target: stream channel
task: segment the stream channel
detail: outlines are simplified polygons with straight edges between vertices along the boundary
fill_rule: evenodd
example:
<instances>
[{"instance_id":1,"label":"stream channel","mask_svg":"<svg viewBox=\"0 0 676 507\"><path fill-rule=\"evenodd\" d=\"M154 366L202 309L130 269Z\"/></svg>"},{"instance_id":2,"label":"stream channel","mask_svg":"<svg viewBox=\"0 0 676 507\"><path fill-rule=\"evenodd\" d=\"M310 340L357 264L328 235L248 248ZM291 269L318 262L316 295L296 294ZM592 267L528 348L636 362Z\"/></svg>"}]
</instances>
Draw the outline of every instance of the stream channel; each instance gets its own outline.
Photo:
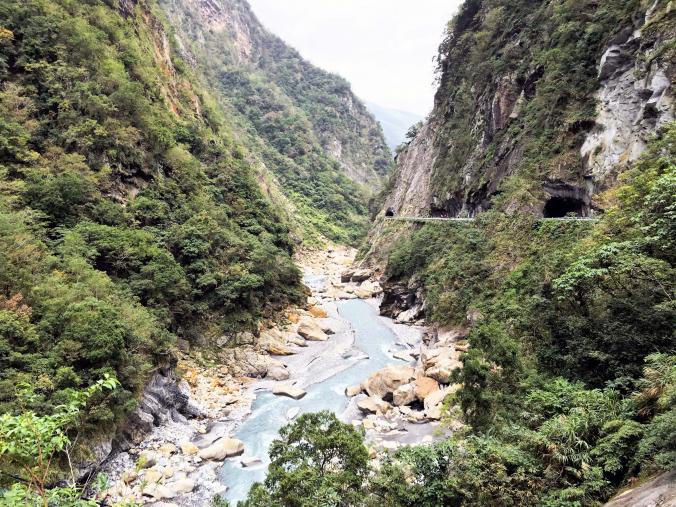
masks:
<instances>
[{"instance_id":1,"label":"stream channel","mask_svg":"<svg viewBox=\"0 0 676 507\"><path fill-rule=\"evenodd\" d=\"M225 463L221 471L221 479L228 489L224 496L233 505L246 498L248 491L253 484L264 480L269 461L268 449L282 427L290 422L286 413L295 408L299 408L299 414L327 410L333 411L341 419L347 422L360 416L353 403L344 394L345 388L362 382L372 373L389 364L402 362L392 357L391 351L397 348L399 337L386 318L380 316L375 306L363 300L355 299L335 302L332 313L345 324L345 328L337 333L350 333L353 337L352 349L353 354L345 359L347 367L326 378L313 383L311 379L302 386L307 392L306 396L299 400L274 395L267 390L258 393L252 408L252 414L242 422L234 436L243 442L246 450L244 455L260 458L262 463L253 467L243 467L238 459L232 459ZM313 291L325 283L325 276L305 277L305 282ZM324 359L323 354L312 359L321 363ZM310 343L310 348L318 345ZM331 343L333 335L327 343ZM360 353L354 354L355 349Z\"/></svg>"}]
</instances>

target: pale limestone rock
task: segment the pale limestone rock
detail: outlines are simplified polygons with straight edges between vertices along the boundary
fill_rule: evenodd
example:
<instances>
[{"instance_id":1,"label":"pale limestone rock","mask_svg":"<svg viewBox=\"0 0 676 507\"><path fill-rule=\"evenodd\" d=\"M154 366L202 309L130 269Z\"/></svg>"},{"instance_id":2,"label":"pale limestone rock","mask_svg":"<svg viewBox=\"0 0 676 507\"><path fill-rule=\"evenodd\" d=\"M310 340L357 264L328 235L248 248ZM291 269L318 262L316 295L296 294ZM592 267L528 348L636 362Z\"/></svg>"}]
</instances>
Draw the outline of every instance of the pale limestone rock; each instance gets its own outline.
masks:
<instances>
[{"instance_id":1,"label":"pale limestone rock","mask_svg":"<svg viewBox=\"0 0 676 507\"><path fill-rule=\"evenodd\" d=\"M194 490L195 486L195 481L191 479L185 478L167 484L166 487L171 491L176 494L185 494L190 493Z\"/></svg>"},{"instance_id":2,"label":"pale limestone rock","mask_svg":"<svg viewBox=\"0 0 676 507\"><path fill-rule=\"evenodd\" d=\"M298 387L290 385L277 385L272 389L273 394L281 396L286 396L298 400L304 397L307 393L302 389Z\"/></svg>"},{"instance_id":3,"label":"pale limestone rock","mask_svg":"<svg viewBox=\"0 0 676 507\"><path fill-rule=\"evenodd\" d=\"M439 390L439 383L435 379L428 377L421 376L416 379L415 384L415 393L417 398L422 401L426 398L432 393Z\"/></svg>"},{"instance_id":4,"label":"pale limestone rock","mask_svg":"<svg viewBox=\"0 0 676 507\"><path fill-rule=\"evenodd\" d=\"M302 347L307 347L308 345L306 341L301 337L297 334L295 333L292 335L287 336L287 341L288 343Z\"/></svg>"},{"instance_id":5,"label":"pale limestone rock","mask_svg":"<svg viewBox=\"0 0 676 507\"><path fill-rule=\"evenodd\" d=\"M353 397L361 393L362 389L361 385L357 385L355 386L350 386L345 389L345 395L348 397Z\"/></svg>"},{"instance_id":6,"label":"pale limestone rock","mask_svg":"<svg viewBox=\"0 0 676 507\"><path fill-rule=\"evenodd\" d=\"M316 321L307 319L302 319L298 328L298 334L307 340L312 341L326 341L328 338L327 334L324 332Z\"/></svg>"},{"instance_id":7,"label":"pale limestone rock","mask_svg":"<svg viewBox=\"0 0 676 507\"><path fill-rule=\"evenodd\" d=\"M357 402L357 406L362 413L369 414L386 413L392 408L391 405L380 398L376 396L369 396L369 397L362 399Z\"/></svg>"},{"instance_id":8,"label":"pale limestone rock","mask_svg":"<svg viewBox=\"0 0 676 507\"><path fill-rule=\"evenodd\" d=\"M382 398L390 397L397 388L414 380L415 369L406 365L391 365L377 371L361 384L363 388L370 396L376 396Z\"/></svg>"},{"instance_id":9,"label":"pale limestone rock","mask_svg":"<svg viewBox=\"0 0 676 507\"><path fill-rule=\"evenodd\" d=\"M243 467L248 468L260 465L262 464L262 460L260 458L254 457L243 457L240 461Z\"/></svg>"},{"instance_id":10,"label":"pale limestone rock","mask_svg":"<svg viewBox=\"0 0 676 507\"><path fill-rule=\"evenodd\" d=\"M398 406L408 405L412 403L416 400L415 387L413 384L406 384L397 388L393 393L393 405Z\"/></svg>"},{"instance_id":11,"label":"pale limestone rock","mask_svg":"<svg viewBox=\"0 0 676 507\"><path fill-rule=\"evenodd\" d=\"M121 475L120 479L122 480L124 484L129 484L133 482L138 476L137 472L134 470L125 470Z\"/></svg>"},{"instance_id":12,"label":"pale limestone rock","mask_svg":"<svg viewBox=\"0 0 676 507\"><path fill-rule=\"evenodd\" d=\"M239 440L227 437L222 437L208 447L199 451L199 457L203 459L221 461L226 458L241 455L244 451L244 444Z\"/></svg>"},{"instance_id":13,"label":"pale limestone rock","mask_svg":"<svg viewBox=\"0 0 676 507\"><path fill-rule=\"evenodd\" d=\"M172 499L178 495L170 489L166 485L153 484L149 484L144 488L142 493L146 496L151 496L154 500Z\"/></svg>"},{"instance_id":14,"label":"pale limestone rock","mask_svg":"<svg viewBox=\"0 0 676 507\"><path fill-rule=\"evenodd\" d=\"M177 453L178 451L177 446L172 443L165 443L159 447L158 452L165 457Z\"/></svg>"},{"instance_id":15,"label":"pale limestone rock","mask_svg":"<svg viewBox=\"0 0 676 507\"><path fill-rule=\"evenodd\" d=\"M288 380L290 376L289 371L283 366L278 365L274 365L269 368L267 373L266 378L277 381L281 381Z\"/></svg>"},{"instance_id":16,"label":"pale limestone rock","mask_svg":"<svg viewBox=\"0 0 676 507\"><path fill-rule=\"evenodd\" d=\"M454 369L462 367L462 363L457 359L457 354L453 346L423 350L421 354L421 359L426 376L430 377L443 384L449 383L451 374Z\"/></svg>"}]
</instances>

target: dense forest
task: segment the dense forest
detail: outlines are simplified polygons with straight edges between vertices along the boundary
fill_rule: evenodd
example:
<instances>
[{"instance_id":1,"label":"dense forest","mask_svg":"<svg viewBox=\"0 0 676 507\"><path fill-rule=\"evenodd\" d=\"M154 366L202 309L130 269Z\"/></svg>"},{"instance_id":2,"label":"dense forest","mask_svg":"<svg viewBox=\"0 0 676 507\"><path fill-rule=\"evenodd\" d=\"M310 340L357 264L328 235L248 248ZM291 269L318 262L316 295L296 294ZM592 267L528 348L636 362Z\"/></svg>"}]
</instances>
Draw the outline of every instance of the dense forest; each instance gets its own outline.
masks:
<instances>
[{"instance_id":1,"label":"dense forest","mask_svg":"<svg viewBox=\"0 0 676 507\"><path fill-rule=\"evenodd\" d=\"M99 399L87 413L85 427L99 432L112 430L114 423L135 405L137 396L158 359L172 353L177 337L205 345L218 336L254 328L259 318L301 299L300 276L291 259L292 243L284 214L261 193L257 175L247 161L246 149L232 138L226 116L168 44L160 17L149 3L118 3L39 0L2 2L0 6L0 208L0 411L7 414L20 407L19 386L29 382L34 392L30 409L46 414L68 399L72 390L90 386L106 375L114 375L122 385L114 391L95 394ZM12 465L3 458L0 470Z\"/></svg>"}]
</instances>

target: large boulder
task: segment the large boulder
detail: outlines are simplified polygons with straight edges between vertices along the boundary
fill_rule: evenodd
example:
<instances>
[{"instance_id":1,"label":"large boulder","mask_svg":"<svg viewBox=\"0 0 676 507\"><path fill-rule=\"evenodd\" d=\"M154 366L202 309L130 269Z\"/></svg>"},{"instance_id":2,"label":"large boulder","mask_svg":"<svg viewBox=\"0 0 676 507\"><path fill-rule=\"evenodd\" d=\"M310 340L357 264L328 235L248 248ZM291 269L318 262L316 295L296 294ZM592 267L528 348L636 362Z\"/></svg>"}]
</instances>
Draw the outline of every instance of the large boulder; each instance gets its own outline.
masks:
<instances>
[{"instance_id":1,"label":"large boulder","mask_svg":"<svg viewBox=\"0 0 676 507\"><path fill-rule=\"evenodd\" d=\"M267 373L266 378L277 381L281 381L288 380L290 376L289 372L285 366L281 365L274 365L269 368Z\"/></svg>"},{"instance_id":2,"label":"large boulder","mask_svg":"<svg viewBox=\"0 0 676 507\"><path fill-rule=\"evenodd\" d=\"M416 379L415 384L415 394L418 399L422 401L426 399L429 395L439 390L440 389L439 384L435 379L428 377L421 376Z\"/></svg>"},{"instance_id":3,"label":"large boulder","mask_svg":"<svg viewBox=\"0 0 676 507\"><path fill-rule=\"evenodd\" d=\"M316 321L311 319L303 319L300 323L298 329L298 334L307 340L312 341L326 341L328 338L327 334L324 331Z\"/></svg>"},{"instance_id":4,"label":"large boulder","mask_svg":"<svg viewBox=\"0 0 676 507\"><path fill-rule=\"evenodd\" d=\"M294 345L301 347L307 347L308 345L305 339L302 338L302 337L295 333L287 335L287 342Z\"/></svg>"},{"instance_id":5,"label":"large boulder","mask_svg":"<svg viewBox=\"0 0 676 507\"><path fill-rule=\"evenodd\" d=\"M407 365L390 365L374 373L367 379L363 382L362 387L370 396L376 396L385 400L392 399L394 391L402 385L410 383L415 378L415 369Z\"/></svg>"},{"instance_id":6,"label":"large boulder","mask_svg":"<svg viewBox=\"0 0 676 507\"><path fill-rule=\"evenodd\" d=\"M285 396L294 399L298 400L304 397L307 393L302 389L298 387L290 385L277 385L272 390L273 394L280 396Z\"/></svg>"},{"instance_id":7,"label":"large boulder","mask_svg":"<svg viewBox=\"0 0 676 507\"><path fill-rule=\"evenodd\" d=\"M390 404L380 398L376 396L369 396L358 401L357 406L361 412L365 414L369 414L386 413L392 408Z\"/></svg>"},{"instance_id":8,"label":"large boulder","mask_svg":"<svg viewBox=\"0 0 676 507\"><path fill-rule=\"evenodd\" d=\"M183 478L167 484L166 487L172 492L178 494L185 494L190 493L194 490L195 486L195 481L188 478Z\"/></svg>"},{"instance_id":9,"label":"large boulder","mask_svg":"<svg viewBox=\"0 0 676 507\"><path fill-rule=\"evenodd\" d=\"M369 279L372 275L372 273L368 270L364 269L360 269L353 272L350 279L351 282L360 283L365 281Z\"/></svg>"},{"instance_id":10,"label":"large boulder","mask_svg":"<svg viewBox=\"0 0 676 507\"><path fill-rule=\"evenodd\" d=\"M443 407L443 403L448 396L456 392L461 387L458 383L443 389L440 389L431 393L425 398L424 403L425 414L428 419L437 420L441 419Z\"/></svg>"},{"instance_id":11,"label":"large boulder","mask_svg":"<svg viewBox=\"0 0 676 507\"><path fill-rule=\"evenodd\" d=\"M259 346L272 355L278 355L282 356L291 355L295 353L286 346L286 339L283 333L275 327L261 332L258 342Z\"/></svg>"},{"instance_id":12,"label":"large boulder","mask_svg":"<svg viewBox=\"0 0 676 507\"><path fill-rule=\"evenodd\" d=\"M348 397L352 397L356 396L362 392L362 387L361 385L358 385L354 386L350 386L345 389L345 395Z\"/></svg>"},{"instance_id":13,"label":"large boulder","mask_svg":"<svg viewBox=\"0 0 676 507\"><path fill-rule=\"evenodd\" d=\"M228 437L223 437L214 442L213 444L199 451L198 456L203 459L210 460L221 461L227 458L241 455L244 451L244 444L239 440Z\"/></svg>"},{"instance_id":14,"label":"large boulder","mask_svg":"<svg viewBox=\"0 0 676 507\"><path fill-rule=\"evenodd\" d=\"M442 347L424 350L421 353L421 360L426 376L432 378L440 383L445 384L449 384L451 374L454 369L462 367L462 363L458 360L458 354L452 346L447 347Z\"/></svg>"},{"instance_id":15,"label":"large boulder","mask_svg":"<svg viewBox=\"0 0 676 507\"><path fill-rule=\"evenodd\" d=\"M416 400L416 389L414 384L405 384L396 389L393 393L393 404L396 406L401 406L408 405L412 403Z\"/></svg>"}]
</instances>

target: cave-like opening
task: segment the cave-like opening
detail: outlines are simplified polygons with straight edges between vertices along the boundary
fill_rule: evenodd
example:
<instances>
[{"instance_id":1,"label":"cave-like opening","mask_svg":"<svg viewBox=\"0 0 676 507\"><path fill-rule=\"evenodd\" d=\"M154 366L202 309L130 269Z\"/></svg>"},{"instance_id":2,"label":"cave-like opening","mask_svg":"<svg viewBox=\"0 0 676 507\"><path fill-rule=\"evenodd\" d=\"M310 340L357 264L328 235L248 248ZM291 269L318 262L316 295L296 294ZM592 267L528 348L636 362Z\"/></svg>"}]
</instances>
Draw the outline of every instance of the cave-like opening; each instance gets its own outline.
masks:
<instances>
[{"instance_id":1,"label":"cave-like opening","mask_svg":"<svg viewBox=\"0 0 676 507\"><path fill-rule=\"evenodd\" d=\"M569 197L558 197L554 196L549 199L545 205L543 215L546 218L564 218L570 214L574 214L578 217L584 217L586 207L583 200Z\"/></svg>"}]
</instances>

